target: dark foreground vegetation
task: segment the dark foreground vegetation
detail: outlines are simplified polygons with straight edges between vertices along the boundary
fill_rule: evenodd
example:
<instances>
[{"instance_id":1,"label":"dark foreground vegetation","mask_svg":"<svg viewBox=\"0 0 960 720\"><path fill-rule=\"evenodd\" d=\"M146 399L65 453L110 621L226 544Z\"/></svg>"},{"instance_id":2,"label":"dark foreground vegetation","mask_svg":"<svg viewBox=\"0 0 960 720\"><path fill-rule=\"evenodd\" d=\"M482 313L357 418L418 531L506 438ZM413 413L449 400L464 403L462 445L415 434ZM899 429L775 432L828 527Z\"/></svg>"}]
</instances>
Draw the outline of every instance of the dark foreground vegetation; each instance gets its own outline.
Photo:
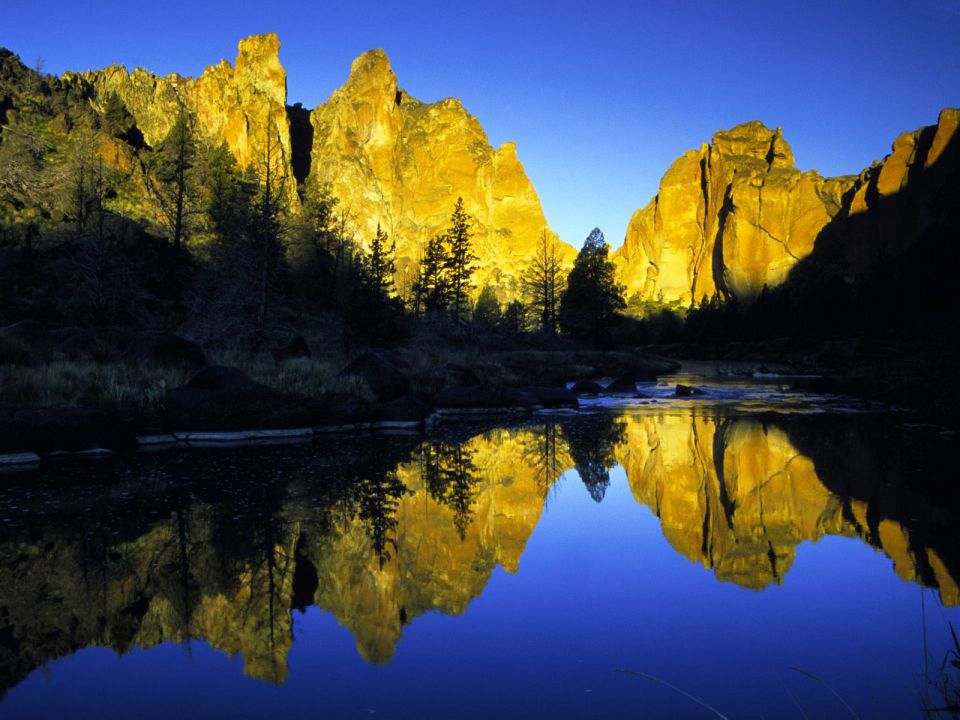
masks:
<instances>
[{"instance_id":1,"label":"dark foreground vegetation","mask_svg":"<svg viewBox=\"0 0 960 720\"><path fill-rule=\"evenodd\" d=\"M566 384L614 377L622 391L679 367L668 356L790 363L797 370L834 373L822 386L886 397L953 419L957 409L955 335L949 275L956 266L957 198L937 198L943 221L907 254L880 256L874 272L853 284L821 269L838 264L829 249L842 241L843 229L784 284L747 306L720 294L692 308L661 308L626 302L599 229L588 236L571 269L554 237L544 230L520 285L510 293L491 286L476 288L473 220L459 201L450 209L448 226L425 244L418 266L397 272L393 240L380 228L370 237L359 237L356 220L326 188L284 174L277 140L267 127L262 158L242 169L226 145L213 145L194 133L194 120L184 108L158 146L150 148L120 97L98 98L81 78L42 76L5 51L0 54L0 434L3 451L48 451L124 445L137 433L420 422L433 408L460 411L577 406Z\"/></svg>"}]
</instances>

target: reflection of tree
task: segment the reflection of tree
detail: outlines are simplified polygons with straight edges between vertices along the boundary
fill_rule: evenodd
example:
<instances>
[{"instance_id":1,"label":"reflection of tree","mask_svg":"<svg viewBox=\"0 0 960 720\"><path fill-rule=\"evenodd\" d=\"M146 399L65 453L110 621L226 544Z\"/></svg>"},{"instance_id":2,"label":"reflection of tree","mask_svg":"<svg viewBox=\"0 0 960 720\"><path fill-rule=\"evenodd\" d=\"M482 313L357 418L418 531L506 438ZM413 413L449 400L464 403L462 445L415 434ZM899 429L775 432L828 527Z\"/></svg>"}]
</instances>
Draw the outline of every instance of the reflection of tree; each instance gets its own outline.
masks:
<instances>
[{"instance_id":1,"label":"reflection of tree","mask_svg":"<svg viewBox=\"0 0 960 720\"><path fill-rule=\"evenodd\" d=\"M398 500L406 491L406 487L393 470L385 474L361 481L358 486L357 497L360 518L366 523L368 536L378 559L381 569L391 556L387 545L392 545L396 551L396 539L390 535L396 530L398 522L396 516Z\"/></svg>"},{"instance_id":2,"label":"reflection of tree","mask_svg":"<svg viewBox=\"0 0 960 720\"><path fill-rule=\"evenodd\" d=\"M572 422L564 426L564 432L575 467L590 495L598 504L604 497L610 482L608 470L616 464L614 447L624 442L625 426L608 416L592 416L581 422Z\"/></svg>"},{"instance_id":3,"label":"reflection of tree","mask_svg":"<svg viewBox=\"0 0 960 720\"><path fill-rule=\"evenodd\" d=\"M560 476L564 469L558 457L557 443L559 438L559 425L555 423L549 423L530 429L535 438L535 442L533 446L526 449L524 453L524 460L532 470L542 496L546 496L553 484Z\"/></svg>"},{"instance_id":4,"label":"reflection of tree","mask_svg":"<svg viewBox=\"0 0 960 720\"><path fill-rule=\"evenodd\" d=\"M437 502L450 508L454 515L454 523L461 541L465 540L467 530L472 520L472 504L478 492L477 485L480 479L477 466L473 462L474 451L462 443L449 444L443 443L436 445L425 445L422 454L423 473L430 496Z\"/></svg>"}]
</instances>

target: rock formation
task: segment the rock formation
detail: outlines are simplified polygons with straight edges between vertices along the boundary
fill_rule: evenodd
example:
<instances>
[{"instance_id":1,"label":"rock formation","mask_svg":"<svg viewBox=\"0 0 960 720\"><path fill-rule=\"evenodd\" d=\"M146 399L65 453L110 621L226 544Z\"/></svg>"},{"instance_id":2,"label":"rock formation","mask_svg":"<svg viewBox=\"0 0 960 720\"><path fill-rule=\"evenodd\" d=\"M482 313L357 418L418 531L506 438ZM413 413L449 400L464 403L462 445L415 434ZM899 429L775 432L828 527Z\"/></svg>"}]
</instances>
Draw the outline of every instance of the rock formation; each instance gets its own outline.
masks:
<instances>
[{"instance_id":1,"label":"rock formation","mask_svg":"<svg viewBox=\"0 0 960 720\"><path fill-rule=\"evenodd\" d=\"M95 91L94 103L103 103L110 92L114 92L123 100L148 145L155 146L166 136L183 107L195 118L197 135L216 144L226 142L241 167L261 168L266 164L268 132L271 140L271 165L292 182L290 125L286 105L286 73L279 60L280 41L274 33L249 37L240 41L235 67L225 60L206 69L199 78L193 79L174 74L159 77L139 67L130 73L122 66L113 66L80 74L67 73L64 79L79 78L92 84Z\"/></svg>"},{"instance_id":2,"label":"rock formation","mask_svg":"<svg viewBox=\"0 0 960 720\"><path fill-rule=\"evenodd\" d=\"M516 295L518 280L534 250L539 233L548 227L537 195L517 157L515 144L509 142L494 150L477 120L453 97L429 105L414 98L399 86L384 51L373 49L354 61L348 81L312 114L313 133L312 174L319 181L332 183L334 193L357 218L361 238L370 239L378 223L397 243L399 274L415 266L422 246L445 227L457 198L462 195L466 209L475 219L474 249L478 259L477 288L490 283L509 295ZM575 253L569 246L562 245L571 262Z\"/></svg>"},{"instance_id":3,"label":"rock formation","mask_svg":"<svg viewBox=\"0 0 960 720\"><path fill-rule=\"evenodd\" d=\"M494 150L478 120L467 112L458 100L451 98L427 105L397 87L397 79L383 50L372 50L355 59L348 81L312 112L288 105L285 73L278 56L281 41L273 33L242 39L235 66L224 60L193 79L174 74L162 78L138 68L131 72L116 66L80 74L67 73L65 79L89 83L94 89L93 103L101 105L112 91L124 101L148 145L155 146L168 132L182 106L195 116L198 135L216 144L226 142L241 167L262 168L267 161L269 133L271 165L277 176L285 178L289 202L297 209L297 179L311 192L321 183L329 183L349 217L358 240L365 246L379 224L396 243L399 285L411 283L422 245L445 228L458 196L474 220L475 284L478 291L486 284L494 285L503 300L518 296L520 276L534 252L540 232L549 229L537 195L520 162L513 142ZM299 158L309 158L309 178L293 173ZM574 248L560 244L572 264Z\"/></svg>"},{"instance_id":4,"label":"rock formation","mask_svg":"<svg viewBox=\"0 0 960 720\"><path fill-rule=\"evenodd\" d=\"M957 163L954 138L959 110L946 109L941 114L937 125L899 136L890 156L857 176L823 178L815 171L802 172L794 166L794 157L779 128L772 131L755 120L715 134L711 142L678 158L664 176L657 195L632 217L623 245L613 256L629 296L636 292L643 300L688 304L717 295L750 301L764 288L781 285L797 262L810 255L829 222L872 210L882 198L897 194L918 180L918 174L938 166L934 174L946 175ZM850 270L856 273L867 261L852 256L901 251L925 228L917 214L888 208L875 212L878 230L868 242L852 242Z\"/></svg>"}]
</instances>

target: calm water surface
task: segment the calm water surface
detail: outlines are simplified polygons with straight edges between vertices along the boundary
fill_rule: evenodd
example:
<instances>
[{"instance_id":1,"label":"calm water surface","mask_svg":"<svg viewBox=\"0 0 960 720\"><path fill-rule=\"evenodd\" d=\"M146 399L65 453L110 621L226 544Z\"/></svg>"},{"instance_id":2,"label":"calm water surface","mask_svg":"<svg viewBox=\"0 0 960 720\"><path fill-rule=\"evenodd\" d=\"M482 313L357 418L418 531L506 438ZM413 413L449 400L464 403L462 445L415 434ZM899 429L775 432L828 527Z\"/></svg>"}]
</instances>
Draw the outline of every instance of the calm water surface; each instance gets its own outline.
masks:
<instances>
[{"instance_id":1,"label":"calm water surface","mask_svg":"<svg viewBox=\"0 0 960 720\"><path fill-rule=\"evenodd\" d=\"M654 401L635 401L572 416L542 416L512 427L459 427L419 436L329 438L306 446L161 453L96 464L48 464L38 473L0 476L0 718L332 717L444 718L501 717L922 717L957 688L949 623L960 629L958 463L954 441L896 419L857 414L837 399L805 397L743 381L715 387L708 398L671 402L664 387L648 389Z\"/></svg>"}]
</instances>

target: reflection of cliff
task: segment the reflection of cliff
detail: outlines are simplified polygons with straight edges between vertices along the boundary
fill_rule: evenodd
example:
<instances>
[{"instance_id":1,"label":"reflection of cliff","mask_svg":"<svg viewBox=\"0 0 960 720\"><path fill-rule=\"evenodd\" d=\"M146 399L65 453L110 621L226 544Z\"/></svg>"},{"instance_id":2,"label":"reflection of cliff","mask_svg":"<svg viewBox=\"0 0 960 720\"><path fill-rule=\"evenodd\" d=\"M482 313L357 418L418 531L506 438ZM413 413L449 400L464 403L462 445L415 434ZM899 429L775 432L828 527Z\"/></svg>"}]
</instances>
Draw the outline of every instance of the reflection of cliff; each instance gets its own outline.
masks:
<instances>
[{"instance_id":1,"label":"reflection of cliff","mask_svg":"<svg viewBox=\"0 0 960 720\"><path fill-rule=\"evenodd\" d=\"M242 653L247 675L279 683L287 677L286 657L292 644L292 609L315 603L332 612L355 636L362 656L381 663L391 658L405 623L430 610L459 614L481 593L497 563L516 573L521 553L541 514L548 489L569 463L553 426L490 433L462 442L426 444L411 455L408 446L372 459L359 446L342 458L333 450L318 463L309 458L278 484L267 475L273 468L227 462L211 473L212 462L202 466L216 485L225 473L235 488L160 499L152 495L137 509L104 506L99 496L86 507L45 520L22 534L0 536L0 693L48 661L90 645L107 646L122 654L131 648L201 639L230 654Z\"/></svg>"},{"instance_id":2,"label":"reflection of cliff","mask_svg":"<svg viewBox=\"0 0 960 720\"><path fill-rule=\"evenodd\" d=\"M437 610L449 614L462 614L471 600L480 595L496 565L515 573L524 548L542 513L546 492L559 473L571 464L562 449L552 449L543 441L552 428L535 428L522 431L498 430L472 439L463 444L427 446L416 460L401 465L397 473L406 489L396 505L396 527L389 550L391 560L381 565L367 525L355 517L309 556L319 575L316 603L336 616L355 635L360 653L373 662L389 661L400 638L403 624L426 612ZM469 517L462 521L465 505Z\"/></svg>"},{"instance_id":3,"label":"reflection of cliff","mask_svg":"<svg viewBox=\"0 0 960 720\"><path fill-rule=\"evenodd\" d=\"M282 683L292 642L292 611L314 604L333 614L353 635L363 658L386 663L393 655L406 624L429 611L459 614L482 592L497 564L514 573L555 480L575 466L592 498L603 502L612 463L622 463L635 498L658 515L664 536L681 555L712 568L719 579L758 589L785 579L799 543L832 533L861 539L890 555L899 577L938 588L945 605L960 603L956 580L960 563L950 534L958 512L949 487L917 486L915 472L952 479L958 461L914 437L873 433L864 419L784 417L766 421L685 415L614 418L600 414L565 418L562 424L496 430L472 437L382 441L372 453L367 439L258 453L256 463L231 454L203 456L184 465L157 457L139 457L132 473L88 477L79 487L68 469L59 486L48 476L15 491L4 487L0 509L0 693L53 659L94 644L118 651L200 639L231 654L242 653L248 675Z\"/></svg>"},{"instance_id":4,"label":"reflection of cliff","mask_svg":"<svg viewBox=\"0 0 960 720\"><path fill-rule=\"evenodd\" d=\"M719 579L758 589L783 580L794 559L797 545L806 540L815 541L826 534L858 537L884 551L893 561L898 577L937 586L945 605L960 604L956 580L941 554L949 541L928 545L927 540L945 540L941 529L949 526L951 517L926 506L921 496L906 489L905 475L876 467L864 454L868 446L875 455L878 445L860 445L860 454L839 453L849 461L842 471L847 480L844 488L824 484L823 473L833 471L831 459L814 450L809 456L797 449L787 430L755 420L670 415L626 419L625 442L616 449L617 460L625 468L633 495L659 517L665 537L678 552L713 569ZM822 442L823 433L816 434L816 442Z\"/></svg>"}]
</instances>

